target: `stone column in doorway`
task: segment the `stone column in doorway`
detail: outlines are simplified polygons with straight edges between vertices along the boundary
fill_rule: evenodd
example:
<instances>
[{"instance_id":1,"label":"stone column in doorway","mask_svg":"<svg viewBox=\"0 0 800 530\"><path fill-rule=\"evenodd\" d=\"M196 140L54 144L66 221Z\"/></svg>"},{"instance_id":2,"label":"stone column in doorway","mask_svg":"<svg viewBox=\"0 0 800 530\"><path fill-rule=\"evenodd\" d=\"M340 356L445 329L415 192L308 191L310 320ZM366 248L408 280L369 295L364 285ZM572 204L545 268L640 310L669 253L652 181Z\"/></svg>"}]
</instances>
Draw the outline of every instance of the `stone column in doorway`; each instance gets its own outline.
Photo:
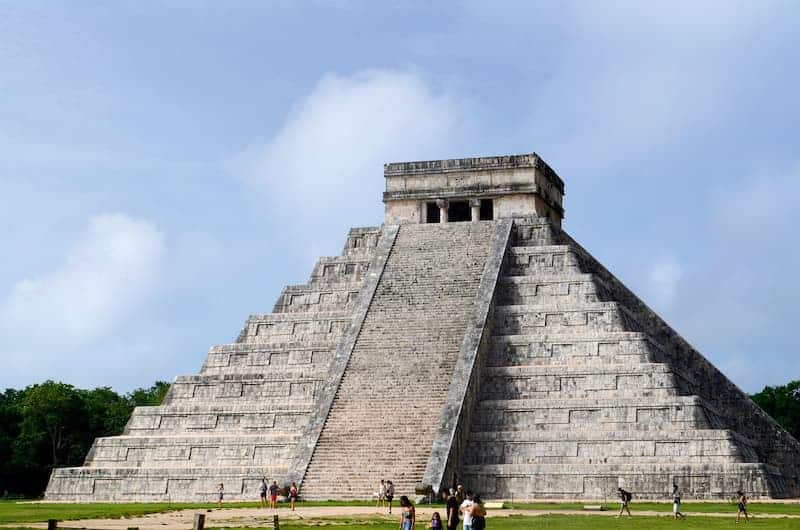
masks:
<instances>
[{"instance_id":1,"label":"stone column in doorway","mask_svg":"<svg viewBox=\"0 0 800 530\"><path fill-rule=\"evenodd\" d=\"M471 208L471 221L476 222L480 220L480 213L481 199L470 199L469 203Z\"/></svg>"},{"instance_id":2,"label":"stone column in doorway","mask_svg":"<svg viewBox=\"0 0 800 530\"><path fill-rule=\"evenodd\" d=\"M440 210L440 223L448 223L448 212L449 204L447 200L441 199L437 199L436 203Z\"/></svg>"}]
</instances>

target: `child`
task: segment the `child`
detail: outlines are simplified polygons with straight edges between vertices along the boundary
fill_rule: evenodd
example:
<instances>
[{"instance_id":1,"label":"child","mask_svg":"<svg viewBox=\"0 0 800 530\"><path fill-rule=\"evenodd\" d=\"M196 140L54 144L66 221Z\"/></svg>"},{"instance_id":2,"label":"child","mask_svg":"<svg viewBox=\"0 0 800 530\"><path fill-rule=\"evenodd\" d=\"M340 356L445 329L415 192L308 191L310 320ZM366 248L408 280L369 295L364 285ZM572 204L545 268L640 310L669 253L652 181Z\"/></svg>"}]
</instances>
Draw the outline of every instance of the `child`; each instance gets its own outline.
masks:
<instances>
[{"instance_id":1,"label":"child","mask_svg":"<svg viewBox=\"0 0 800 530\"><path fill-rule=\"evenodd\" d=\"M439 512L434 512L432 516L431 522L429 523L428 528L435 530L443 530L442 523Z\"/></svg>"}]
</instances>

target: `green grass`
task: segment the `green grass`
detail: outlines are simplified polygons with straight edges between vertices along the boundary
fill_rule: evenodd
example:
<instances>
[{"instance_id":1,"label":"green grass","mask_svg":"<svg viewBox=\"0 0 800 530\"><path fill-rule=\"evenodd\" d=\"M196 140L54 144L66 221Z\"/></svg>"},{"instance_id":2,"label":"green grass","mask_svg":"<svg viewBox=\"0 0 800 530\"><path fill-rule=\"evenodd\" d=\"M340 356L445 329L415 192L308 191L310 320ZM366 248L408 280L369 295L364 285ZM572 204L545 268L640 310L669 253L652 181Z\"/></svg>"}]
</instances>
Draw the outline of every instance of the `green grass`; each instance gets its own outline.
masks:
<instances>
[{"instance_id":1,"label":"green grass","mask_svg":"<svg viewBox=\"0 0 800 530\"><path fill-rule=\"evenodd\" d=\"M0 501L0 524L42 522L52 519L63 520L121 518L185 509L203 509L216 507L215 502L203 503L126 503L122 504L110 503L63 504L57 503L19 503L15 501ZM310 501L297 504L299 506L374 506L374 501ZM259 502L247 502L243 503L224 503L225 507L234 508L259 507ZM284 506L289 504L280 504Z\"/></svg>"},{"instance_id":2,"label":"green grass","mask_svg":"<svg viewBox=\"0 0 800 530\"><path fill-rule=\"evenodd\" d=\"M678 526L682 529L731 529L735 516L722 518L702 517L689 517L681 521L676 521L669 517L636 517L617 519L611 517L594 515L550 515L538 517L487 518L487 530L560 530L564 529L587 530L638 529L646 530L673 529ZM398 522L394 520L390 521L372 519L361 521L348 521L338 524L329 520L324 521L325 525L337 530L397 530ZM752 519L746 528L766 528L780 530L798 528L798 521L791 519L757 519ZM287 521L280 524L281 530L307 530L318 526L322 521L310 521L311 525ZM424 530L428 521L418 521L417 529Z\"/></svg>"},{"instance_id":3,"label":"green grass","mask_svg":"<svg viewBox=\"0 0 800 530\"><path fill-rule=\"evenodd\" d=\"M215 503L136 503L120 504L100 503L78 504L26 503L20 504L13 501L0 501L0 524L18 524L22 526L26 523L43 522L49 519L67 520L129 517L183 509L203 509L215 507ZM490 529L552 528L622 528L622 526L614 526L607 517L594 515L567 516L554 515L545 517L527 518L490 518ZM726 521L729 526L737 510L733 503L684 503L681 510L690 516L680 524L687 528L701 528L699 521L708 522L707 528L717 528L720 521ZM374 517L343 517L339 518L313 518L317 525L323 523L341 530L352 528L397 528L397 523ZM758 519L759 513L800 515L800 503L791 504L771 503L753 503L748 506L759 525L765 523L767 519ZM512 503L510 507L522 509L557 510L582 509L583 503ZM663 524L676 524L670 518L634 517L630 520L626 519L615 522L629 528L649 528L636 521L650 521L651 528L661 528ZM374 506L374 501L326 501L318 502L310 501L297 504L300 506ZM633 512L644 511L671 512L671 503L632 503ZM732 514L730 518L706 518L692 515L711 512ZM226 503L225 507L258 507L258 502ZM310 525L287 521L280 527L308 529ZM616 511L619 506L615 503L607 503L608 510ZM770 519L769 524L784 524L778 519ZM793 520L794 529L800 527L800 521ZM774 528L789 528L793 526L770 526ZM427 521L419 526L420 530L425 528Z\"/></svg>"},{"instance_id":4,"label":"green grass","mask_svg":"<svg viewBox=\"0 0 800 530\"><path fill-rule=\"evenodd\" d=\"M763 513L793 515L800 515L800 503L763 503L753 502L748 504L748 511L754 514ZM685 513L736 513L736 503L713 502L701 503L683 502L680 510ZM586 503L506 503L506 507L517 509L548 510L581 510ZM663 512L670 513L672 509L672 503L632 502L631 510ZM607 510L616 511L620 508L618 502L609 502L604 504Z\"/></svg>"}]
</instances>

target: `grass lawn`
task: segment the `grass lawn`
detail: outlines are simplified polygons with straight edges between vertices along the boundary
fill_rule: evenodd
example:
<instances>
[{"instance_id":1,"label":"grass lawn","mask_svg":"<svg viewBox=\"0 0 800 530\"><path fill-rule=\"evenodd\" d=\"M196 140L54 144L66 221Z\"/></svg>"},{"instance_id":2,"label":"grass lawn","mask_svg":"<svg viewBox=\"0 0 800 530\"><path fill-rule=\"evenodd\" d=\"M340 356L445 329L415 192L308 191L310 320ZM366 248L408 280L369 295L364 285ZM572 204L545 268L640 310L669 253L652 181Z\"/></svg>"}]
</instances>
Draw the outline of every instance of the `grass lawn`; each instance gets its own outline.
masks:
<instances>
[{"instance_id":1,"label":"grass lawn","mask_svg":"<svg viewBox=\"0 0 800 530\"><path fill-rule=\"evenodd\" d=\"M730 528L735 516L735 505L731 503L684 503L681 510L689 516L683 521L675 521L671 518L635 516L636 510L647 511L671 512L671 504L642 502L632 504L634 517L618 520L600 515L555 515L539 517L489 517L488 527L492 529L559 529L574 528L578 529L633 528L671 528L678 523L685 528ZM126 517L184 509L202 509L214 507L214 503L140 503L118 504L105 503L73 504L19 503L11 501L0 501L0 523L25 525L34 522L43 522L51 518L61 520ZM340 530L357 529L393 530L397 528L397 522L374 517L354 518L343 517L339 518L315 518L306 520L304 524L287 520L281 524L281 528L303 530L323 524ZM753 527L776 528L800 528L800 521L758 518L759 513L800 515L800 504L753 503L748 507L757 518L750 523ZM550 510L582 509L581 503L513 503L514 508ZM299 506L374 506L374 501L331 502L303 502ZM729 513L731 517L719 518L703 517L697 514L709 512ZM243 503L226 503L226 507L258 507L258 502ZM418 528L422 530L427 526L427 521L420 520ZM616 511L618 504L608 504L608 509Z\"/></svg>"},{"instance_id":2,"label":"grass lawn","mask_svg":"<svg viewBox=\"0 0 800 530\"><path fill-rule=\"evenodd\" d=\"M703 502L699 503L685 502L680 506L683 513L731 513L735 515L737 509L735 502ZM763 503L753 502L748 504L748 511L754 514L762 513L777 514L800 515L800 502L788 504L780 503ZM547 510L581 510L585 503L557 503L506 503L506 507L518 509ZM664 512L672 513L672 503L635 502L631 503L631 510ZM619 511L619 502L608 502L603 505L610 511Z\"/></svg>"},{"instance_id":3,"label":"grass lawn","mask_svg":"<svg viewBox=\"0 0 800 530\"><path fill-rule=\"evenodd\" d=\"M119 518L185 509L202 509L216 507L216 503L212 502L206 503L87 503L83 504L39 503L19 503L15 501L0 501L0 523L20 523L43 522L49 519L65 520ZM345 506L374 506L374 501L324 501L318 502L308 501L297 506L322 506L326 505ZM233 508L258 507L259 502L249 502L245 503L225 503L225 507Z\"/></svg>"},{"instance_id":4,"label":"grass lawn","mask_svg":"<svg viewBox=\"0 0 800 530\"><path fill-rule=\"evenodd\" d=\"M550 516L531 517L487 518L487 529L496 530L525 530L532 529L553 530L572 529L583 530L630 529L673 529L677 527L684 529L730 529L734 522L734 518L688 517L680 522L667 517L635 517L619 519L595 515L548 515ZM324 521L334 530L395 530L399 527L396 521L390 522L370 519L362 521L349 521L345 524L339 524L331 520ZM797 519L757 519L752 519L746 528L798 529ZM317 526L322 521L312 521L313 526L288 522L280 524L281 530L308 530ZM419 521L417 526L418 530L425 530L428 521Z\"/></svg>"}]
</instances>

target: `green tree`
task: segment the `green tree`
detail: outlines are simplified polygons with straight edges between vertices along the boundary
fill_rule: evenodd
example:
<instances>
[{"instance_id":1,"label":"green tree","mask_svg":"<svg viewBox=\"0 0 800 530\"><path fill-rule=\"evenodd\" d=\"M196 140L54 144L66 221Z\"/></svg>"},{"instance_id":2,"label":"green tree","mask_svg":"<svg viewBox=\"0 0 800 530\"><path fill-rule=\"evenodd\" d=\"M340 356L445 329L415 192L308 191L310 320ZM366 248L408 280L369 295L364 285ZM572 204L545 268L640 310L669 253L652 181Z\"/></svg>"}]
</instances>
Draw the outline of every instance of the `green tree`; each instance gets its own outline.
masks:
<instances>
[{"instance_id":1,"label":"green tree","mask_svg":"<svg viewBox=\"0 0 800 530\"><path fill-rule=\"evenodd\" d=\"M21 491L16 486L19 475L14 458L15 443L20 434L21 414L21 403L24 392L12 389L8 389L0 395L0 495L4 496Z\"/></svg>"},{"instance_id":2,"label":"green tree","mask_svg":"<svg viewBox=\"0 0 800 530\"><path fill-rule=\"evenodd\" d=\"M170 383L162 381L157 381L150 387L137 389L130 393L129 396L130 401L133 406L154 406L162 404L163 401L170 387Z\"/></svg>"},{"instance_id":3,"label":"green tree","mask_svg":"<svg viewBox=\"0 0 800 530\"><path fill-rule=\"evenodd\" d=\"M83 401L79 392L71 385L49 381L27 388L22 403L20 433L18 440L18 455L33 463L44 463L49 468L73 463L85 449L85 440L88 429Z\"/></svg>"},{"instance_id":4,"label":"green tree","mask_svg":"<svg viewBox=\"0 0 800 530\"><path fill-rule=\"evenodd\" d=\"M81 390L80 393L83 400L88 427L92 439L101 436L112 436L121 434L130 416L134 406L128 396L121 396L109 387L100 387L90 390Z\"/></svg>"},{"instance_id":5,"label":"green tree","mask_svg":"<svg viewBox=\"0 0 800 530\"><path fill-rule=\"evenodd\" d=\"M751 396L751 397L763 410L769 414L787 431L800 441L800 380L794 380L785 385L773 387L767 386L760 392Z\"/></svg>"}]
</instances>

